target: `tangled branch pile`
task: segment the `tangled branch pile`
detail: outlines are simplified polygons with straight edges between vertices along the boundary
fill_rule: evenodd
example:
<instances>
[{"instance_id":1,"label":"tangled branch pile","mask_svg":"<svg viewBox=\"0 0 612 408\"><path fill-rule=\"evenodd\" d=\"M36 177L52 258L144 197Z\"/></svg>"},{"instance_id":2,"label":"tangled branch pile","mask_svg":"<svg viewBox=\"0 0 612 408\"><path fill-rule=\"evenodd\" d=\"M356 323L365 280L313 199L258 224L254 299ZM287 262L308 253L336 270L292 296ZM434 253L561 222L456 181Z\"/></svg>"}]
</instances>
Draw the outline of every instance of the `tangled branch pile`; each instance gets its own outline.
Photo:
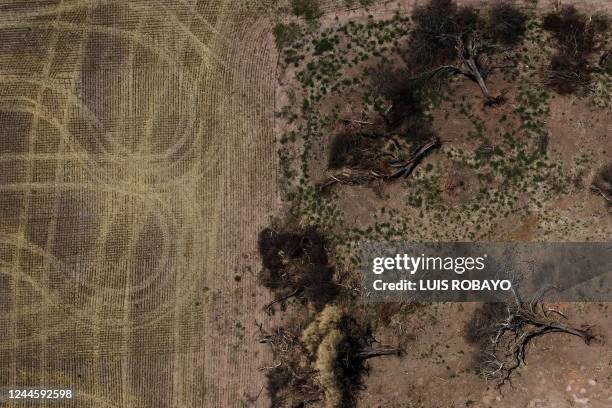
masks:
<instances>
[{"instance_id":1,"label":"tangled branch pile","mask_svg":"<svg viewBox=\"0 0 612 408\"><path fill-rule=\"evenodd\" d=\"M478 311L465 329L468 334L468 341L479 344L481 349L477 358L478 369L483 377L497 381L499 386L510 380L513 373L525 364L527 349L530 343L536 338L553 333L563 333L579 337L588 345L597 339L590 326L586 326L578 328L566 323L567 318L563 313L544 304L542 300L543 294L530 302L525 302L517 295L514 303L505 304L501 303L488 304Z\"/></svg>"},{"instance_id":2,"label":"tangled branch pile","mask_svg":"<svg viewBox=\"0 0 612 408\"><path fill-rule=\"evenodd\" d=\"M439 140L435 137L421 144L412 152L405 139L392 135L343 132L337 135L332 144L329 162L328 180L322 184L323 189L336 183L349 184L365 184L376 179L387 180L408 176L427 153L440 145Z\"/></svg>"},{"instance_id":3,"label":"tangled branch pile","mask_svg":"<svg viewBox=\"0 0 612 408\"><path fill-rule=\"evenodd\" d=\"M490 10L488 19L483 19L473 7L465 6L460 7L452 0L431 0L428 4L416 8L413 17L415 24L415 29L410 46L404 58L410 70L423 73L416 78L430 78L441 74L450 75L462 75L478 85L484 97L486 106L498 105L504 101L503 93L495 96L489 90L486 84L487 77L495 68L504 68L508 64L500 64L498 60L506 58L505 52L519 43L525 31L525 16L520 10L508 3L496 3Z\"/></svg>"},{"instance_id":4,"label":"tangled branch pile","mask_svg":"<svg viewBox=\"0 0 612 408\"><path fill-rule=\"evenodd\" d=\"M259 251L262 258L263 267L259 277L261 284L274 292L279 298L273 302L268 307L292 297L300 297L318 306L324 305L334 298L337 293L337 287L333 279L334 269L329 263L323 235L313 229L290 231L278 231L272 228L266 228L260 232L258 243Z\"/></svg>"},{"instance_id":5,"label":"tangled branch pile","mask_svg":"<svg viewBox=\"0 0 612 408\"><path fill-rule=\"evenodd\" d=\"M598 70L605 69L610 51L604 52L597 64L590 61L592 55L597 52L601 52L604 46L604 35L609 29L609 19L602 15L597 15L589 17L577 11L574 6L566 6L555 12L546 15L543 22L543 27L552 34L557 43L557 50L551 60L548 71L547 84L561 94L569 94L588 87L591 81L592 74Z\"/></svg>"}]
</instances>

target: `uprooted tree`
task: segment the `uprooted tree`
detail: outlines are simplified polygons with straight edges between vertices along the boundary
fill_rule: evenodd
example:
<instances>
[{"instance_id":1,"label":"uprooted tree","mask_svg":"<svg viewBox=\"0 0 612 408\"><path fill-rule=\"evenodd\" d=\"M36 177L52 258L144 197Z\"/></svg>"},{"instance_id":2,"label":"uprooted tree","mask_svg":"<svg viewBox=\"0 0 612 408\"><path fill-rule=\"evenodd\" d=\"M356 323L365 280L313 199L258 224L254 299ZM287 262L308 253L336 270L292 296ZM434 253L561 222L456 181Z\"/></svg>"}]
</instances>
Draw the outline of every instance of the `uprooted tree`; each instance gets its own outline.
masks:
<instances>
[{"instance_id":1,"label":"uprooted tree","mask_svg":"<svg viewBox=\"0 0 612 408\"><path fill-rule=\"evenodd\" d=\"M268 389L273 407L299 406L306 403L322 400L328 407L351 406L357 391L362 387L361 380L366 368L364 362L369 358L387 355L397 355L402 351L397 348L372 348L374 340L367 321L359 321L350 313L350 308L339 305L350 301L350 293L342 295L342 287L334 281L334 268L330 264L326 250L326 241L322 233L312 228L265 228L259 235L259 249L263 265L259 278L261 284L270 289L277 297L267 308L295 297L301 300L299 311L293 310L285 320L284 324L269 331L264 330L262 324L257 324L261 333L260 342L271 346L275 362L271 367L264 367L268 380Z\"/></svg>"},{"instance_id":2,"label":"uprooted tree","mask_svg":"<svg viewBox=\"0 0 612 408\"><path fill-rule=\"evenodd\" d=\"M294 406L293 402L315 401L322 400L327 408L354 406L356 394L362 388L361 379L366 369L364 362L370 358L387 355L399 355L402 351L398 348L372 348L373 338L369 329L362 326L340 306L329 304L321 311L303 331L300 338L287 336L285 332L279 337L278 333L274 335L264 335L261 341L272 344L273 349L281 348L283 353L275 353L280 359L279 364L271 369L268 374L269 384L268 388L273 400L273 406ZM287 357L299 349L300 355L287 360Z\"/></svg>"},{"instance_id":3,"label":"uprooted tree","mask_svg":"<svg viewBox=\"0 0 612 408\"><path fill-rule=\"evenodd\" d=\"M547 84L561 94L572 93L582 89L587 89L591 81L592 73L610 70L610 57L611 49L605 49L605 34L609 29L609 19L603 15L587 16L581 13L573 6L566 6L545 16L543 22L543 27L551 33L557 45L557 50L551 59L546 80ZM593 58L600 52L600 58Z\"/></svg>"},{"instance_id":4,"label":"uprooted tree","mask_svg":"<svg viewBox=\"0 0 612 408\"><path fill-rule=\"evenodd\" d=\"M542 291L539 296L528 302L523 300L515 291L514 301L509 303L490 303L478 310L466 328L466 334L468 341L479 344L480 349L476 357L477 369L484 378L496 381L499 387L511 380L512 374L518 369L525 364L527 350L532 341L544 335L555 333L561 333L581 338L587 345L599 339L595 334L591 326L576 327L567 322L567 317L560 311L546 304L542 299L546 291Z\"/></svg>"},{"instance_id":5,"label":"uprooted tree","mask_svg":"<svg viewBox=\"0 0 612 408\"><path fill-rule=\"evenodd\" d=\"M430 80L437 76L462 75L478 85L484 97L486 106L498 105L504 101L503 93L493 95L486 84L486 79L493 70L510 66L506 52L519 43L525 31L526 18L520 10L509 3L502 2L494 4L489 11L488 19L481 17L475 8L467 6L458 7L453 0L432 0L427 4L416 8L413 15L415 26L413 36L404 58L410 71L418 73L414 80Z\"/></svg>"},{"instance_id":6,"label":"uprooted tree","mask_svg":"<svg viewBox=\"0 0 612 408\"><path fill-rule=\"evenodd\" d=\"M346 131L339 133L332 142L328 168L328 178L320 187L325 188L337 183L348 184L365 184L374 180L391 180L409 175L423 158L433 149L437 148L440 143L438 138L434 137L420 144L414 149L409 146L406 139L400 135L370 132L359 130L354 132Z\"/></svg>"},{"instance_id":7,"label":"uprooted tree","mask_svg":"<svg viewBox=\"0 0 612 408\"><path fill-rule=\"evenodd\" d=\"M405 71L386 67L379 66L370 70L370 77L376 100L375 104L376 116L369 121L353 121L347 120L339 128L332 140L329 151L327 179L319 187L326 188L337 183L346 184L366 184L375 180L389 181L410 175L423 158L434 149L440 146L440 141L433 130L430 121L425 115L424 104L428 97L426 88L421 84L411 81Z\"/></svg>"}]
</instances>

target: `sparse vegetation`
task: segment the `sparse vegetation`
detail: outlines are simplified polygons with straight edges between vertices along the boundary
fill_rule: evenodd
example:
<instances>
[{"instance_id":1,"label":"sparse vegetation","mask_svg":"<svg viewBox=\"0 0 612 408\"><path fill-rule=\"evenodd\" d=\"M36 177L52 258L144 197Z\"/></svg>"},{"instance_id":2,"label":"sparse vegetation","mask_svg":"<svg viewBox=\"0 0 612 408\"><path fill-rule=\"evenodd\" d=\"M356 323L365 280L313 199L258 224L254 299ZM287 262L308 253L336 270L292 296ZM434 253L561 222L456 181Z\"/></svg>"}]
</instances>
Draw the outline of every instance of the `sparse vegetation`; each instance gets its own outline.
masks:
<instances>
[{"instance_id":1,"label":"sparse vegetation","mask_svg":"<svg viewBox=\"0 0 612 408\"><path fill-rule=\"evenodd\" d=\"M275 40L276 45L279 50L290 47L299 39L302 33L300 28L298 24L293 22L288 24L279 23L278 22L274 28L273 33Z\"/></svg>"},{"instance_id":2,"label":"sparse vegetation","mask_svg":"<svg viewBox=\"0 0 612 408\"><path fill-rule=\"evenodd\" d=\"M282 365L269 371L271 393L280 406L291 406L292 401L304 401L331 406L353 406L367 367L364 362L374 343L374 330L380 330L381 308L372 308L373 316L365 315L356 303L361 290L359 245L367 240L462 241L517 238L509 233L522 228L511 223L531 216L545 239L559 239L587 224L582 220L563 218L549 207L582 188L571 180L589 169L587 161L569 169L558 156L559 136L550 130L551 102L559 102L540 74L550 69L551 46L561 42L547 22L531 8L504 1L482 8L458 5L452 0L433 0L416 8L411 18L399 14L381 21L371 15L353 20L339 20L311 30L281 53L281 67L292 67L291 100L278 115L288 129L281 139L281 164L286 178L285 202L295 227L277 229L274 249L261 255L273 267L261 273L262 282L275 293L277 303L287 307L289 319L281 328L293 352L275 352L275 363ZM525 319L504 334L495 347L496 363L506 357L499 379L506 378L521 365L529 342L510 344L511 333L539 336L563 330L590 340L590 333L538 312L529 314L525 303L486 305L466 329L466 342L491 352L490 339L507 319ZM290 243L310 230L325 237L326 269L333 291L319 290L307 295L303 288L318 286L321 279L302 278L311 275L309 256L285 254L307 254L314 249L292 251ZM405 341L407 308L399 307L384 321L398 330L389 338ZM598 45L588 55L589 63L604 67L608 60L604 53L597 63ZM479 89L484 97L485 107L469 99ZM477 365L486 374L484 367L492 361L480 359ZM422 318L432 306L424 306L417 317ZM596 194L603 184L593 181L593 190ZM606 71L597 67L592 79ZM292 305L307 305L309 310L299 310ZM520 354L519 363L507 351ZM604 25L592 18L587 24ZM554 35L552 44L546 33ZM382 348L393 354L398 350Z\"/></svg>"}]
</instances>

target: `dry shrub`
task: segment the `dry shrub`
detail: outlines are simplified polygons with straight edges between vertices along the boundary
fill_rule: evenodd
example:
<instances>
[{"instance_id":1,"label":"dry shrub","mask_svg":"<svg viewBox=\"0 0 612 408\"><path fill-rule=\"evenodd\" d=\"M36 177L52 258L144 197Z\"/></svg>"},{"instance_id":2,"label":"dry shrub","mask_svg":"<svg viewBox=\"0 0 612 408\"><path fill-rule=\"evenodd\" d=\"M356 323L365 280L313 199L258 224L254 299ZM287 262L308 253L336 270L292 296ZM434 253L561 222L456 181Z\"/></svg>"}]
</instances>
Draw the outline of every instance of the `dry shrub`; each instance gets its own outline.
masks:
<instances>
[{"instance_id":1,"label":"dry shrub","mask_svg":"<svg viewBox=\"0 0 612 408\"><path fill-rule=\"evenodd\" d=\"M317 371L317 379L323 391L325 398L325 405L330 408L354 406L357 391L362 388L361 377L365 370L364 359L359 356L359 352L369 345L371 341L371 334L368 329L361 328L354 319L338 306L334 305L327 305L303 333L302 339L307 349L315 359L314 366Z\"/></svg>"},{"instance_id":2,"label":"dry shrub","mask_svg":"<svg viewBox=\"0 0 612 408\"><path fill-rule=\"evenodd\" d=\"M573 6L566 6L555 12L547 14L543 20L543 27L553 35L557 42L557 50L550 61L548 84L560 94L573 93L585 88L589 84L594 67L589 60L592 55L598 48L609 25L607 19L600 16L588 17L580 12Z\"/></svg>"},{"instance_id":3,"label":"dry shrub","mask_svg":"<svg viewBox=\"0 0 612 408\"><path fill-rule=\"evenodd\" d=\"M510 46L518 44L524 35L526 28L526 17L524 13L514 5L508 2L497 2L492 7L489 14L488 31L493 39L503 44Z\"/></svg>"},{"instance_id":4,"label":"dry shrub","mask_svg":"<svg viewBox=\"0 0 612 408\"><path fill-rule=\"evenodd\" d=\"M323 338L327 333L335 328L345 312L337 305L327 305L315 318L303 332L302 336L302 340L306 348L311 354L315 354L317 349Z\"/></svg>"},{"instance_id":5,"label":"dry shrub","mask_svg":"<svg viewBox=\"0 0 612 408\"><path fill-rule=\"evenodd\" d=\"M291 231L277 231L267 227L259 235L259 252L262 258L263 268L259 276L260 283L273 291L279 296L285 296L292 292L317 306L323 305L330 301L337 294L337 287L333 279L334 269L329 263L323 235L314 229Z\"/></svg>"},{"instance_id":6,"label":"dry shrub","mask_svg":"<svg viewBox=\"0 0 612 408\"><path fill-rule=\"evenodd\" d=\"M338 356L338 350L344 338L343 334L337 329L333 329L327 333L319 345L317 352L317 357L315 367L318 372L318 380L323 390L325 397L325 407L334 408L342 406L342 392L336 380L336 367Z\"/></svg>"},{"instance_id":7,"label":"dry shrub","mask_svg":"<svg viewBox=\"0 0 612 408\"><path fill-rule=\"evenodd\" d=\"M482 23L476 10L471 7L458 7L454 0L432 0L428 3L414 9L413 18L415 29L408 53L405 57L409 67L419 70L427 69L448 63L456 58L455 46L457 37L465 33L477 30Z\"/></svg>"}]
</instances>

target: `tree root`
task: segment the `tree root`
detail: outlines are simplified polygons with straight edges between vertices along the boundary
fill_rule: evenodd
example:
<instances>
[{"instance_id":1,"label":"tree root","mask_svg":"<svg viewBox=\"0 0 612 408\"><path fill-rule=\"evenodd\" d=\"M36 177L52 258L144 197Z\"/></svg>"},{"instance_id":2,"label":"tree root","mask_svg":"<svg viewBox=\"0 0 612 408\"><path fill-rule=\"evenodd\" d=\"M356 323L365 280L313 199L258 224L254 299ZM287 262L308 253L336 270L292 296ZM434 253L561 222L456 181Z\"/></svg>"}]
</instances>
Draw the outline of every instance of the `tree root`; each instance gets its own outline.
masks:
<instances>
[{"instance_id":1,"label":"tree root","mask_svg":"<svg viewBox=\"0 0 612 408\"><path fill-rule=\"evenodd\" d=\"M588 345L599 338L594 334L591 326L585 326L577 328L563 322L566 318L563 313L555 309L547 307L541 301L544 291L540 296L528 303L522 301L515 292L515 303L507 305L507 317L501 322L496 323L492 331L493 335L484 350L485 358L481 364L480 371L485 378L498 381L498 387L511 380L511 375L525 363L527 348L532 340L550 333L563 333L579 337Z\"/></svg>"},{"instance_id":2,"label":"tree root","mask_svg":"<svg viewBox=\"0 0 612 408\"><path fill-rule=\"evenodd\" d=\"M386 348L382 349L363 350L357 353L357 357L364 360L371 358L388 355L397 355L395 356L401 355L403 349L397 348Z\"/></svg>"}]
</instances>

